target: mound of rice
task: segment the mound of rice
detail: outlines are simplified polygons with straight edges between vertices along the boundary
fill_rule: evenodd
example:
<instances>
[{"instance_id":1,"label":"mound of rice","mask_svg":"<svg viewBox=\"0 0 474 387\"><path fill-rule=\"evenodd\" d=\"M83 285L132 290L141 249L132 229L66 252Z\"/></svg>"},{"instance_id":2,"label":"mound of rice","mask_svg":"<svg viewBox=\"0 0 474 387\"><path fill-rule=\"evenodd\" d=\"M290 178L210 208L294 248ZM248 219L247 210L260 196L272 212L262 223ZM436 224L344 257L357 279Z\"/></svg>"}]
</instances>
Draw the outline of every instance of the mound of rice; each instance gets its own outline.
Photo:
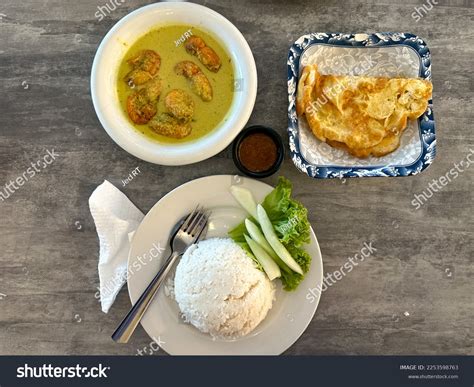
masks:
<instances>
[{"instance_id":1,"label":"mound of rice","mask_svg":"<svg viewBox=\"0 0 474 387\"><path fill-rule=\"evenodd\" d=\"M241 337L253 331L266 316L273 303L275 291L273 284L264 273L257 269L253 261L240 246L230 239L222 238L214 238L202 241L188 249L181 259L176 270L174 285L175 298L186 321L190 323L203 332L207 333L216 338L231 339Z\"/></svg>"}]
</instances>

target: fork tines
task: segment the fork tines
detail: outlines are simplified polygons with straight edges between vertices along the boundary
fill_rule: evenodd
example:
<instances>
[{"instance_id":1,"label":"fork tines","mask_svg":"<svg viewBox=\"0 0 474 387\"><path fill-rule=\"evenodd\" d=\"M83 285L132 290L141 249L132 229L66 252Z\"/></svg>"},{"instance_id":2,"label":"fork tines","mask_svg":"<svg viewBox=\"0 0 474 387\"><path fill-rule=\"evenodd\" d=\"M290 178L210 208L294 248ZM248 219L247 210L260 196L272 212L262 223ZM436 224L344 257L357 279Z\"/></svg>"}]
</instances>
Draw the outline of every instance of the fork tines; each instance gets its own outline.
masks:
<instances>
[{"instance_id":1,"label":"fork tines","mask_svg":"<svg viewBox=\"0 0 474 387\"><path fill-rule=\"evenodd\" d=\"M188 216L185 221L181 229L185 232L193 236L200 233L206 225L209 215L209 211L205 211L203 207L198 205Z\"/></svg>"}]
</instances>

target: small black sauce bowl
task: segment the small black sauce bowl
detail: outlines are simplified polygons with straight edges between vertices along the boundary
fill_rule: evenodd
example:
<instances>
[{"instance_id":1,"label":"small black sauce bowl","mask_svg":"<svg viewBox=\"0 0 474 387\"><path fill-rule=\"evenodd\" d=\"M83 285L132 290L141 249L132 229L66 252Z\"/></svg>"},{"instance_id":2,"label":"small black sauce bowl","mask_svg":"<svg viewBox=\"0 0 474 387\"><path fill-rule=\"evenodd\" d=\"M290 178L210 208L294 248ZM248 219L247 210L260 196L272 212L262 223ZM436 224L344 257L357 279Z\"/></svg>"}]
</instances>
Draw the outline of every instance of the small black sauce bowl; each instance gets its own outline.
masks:
<instances>
[{"instance_id":1,"label":"small black sauce bowl","mask_svg":"<svg viewBox=\"0 0 474 387\"><path fill-rule=\"evenodd\" d=\"M233 160L237 168L245 175L255 178L263 178L271 176L279 170L284 159L284 145L281 136L274 130L268 127L258 125L248 127L241 131L234 141L233 144ZM273 166L268 170L260 172L254 172L247 169L241 162L239 155L239 149L242 142L246 137L255 133L262 133L268 135L274 142L277 148L277 159Z\"/></svg>"}]
</instances>

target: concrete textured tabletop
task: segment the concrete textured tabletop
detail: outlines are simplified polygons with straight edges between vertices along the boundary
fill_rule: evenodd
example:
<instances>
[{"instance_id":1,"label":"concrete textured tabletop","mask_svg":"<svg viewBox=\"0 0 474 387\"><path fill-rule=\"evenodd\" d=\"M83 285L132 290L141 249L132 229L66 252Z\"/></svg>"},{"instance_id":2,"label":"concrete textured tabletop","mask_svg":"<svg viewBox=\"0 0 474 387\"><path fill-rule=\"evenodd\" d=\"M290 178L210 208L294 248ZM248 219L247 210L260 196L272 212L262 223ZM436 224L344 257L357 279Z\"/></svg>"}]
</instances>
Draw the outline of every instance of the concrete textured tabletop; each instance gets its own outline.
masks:
<instances>
[{"instance_id":1,"label":"concrete textured tabletop","mask_svg":"<svg viewBox=\"0 0 474 387\"><path fill-rule=\"evenodd\" d=\"M249 124L265 124L279 130L286 142L287 114L286 59L288 48L300 35L311 32L362 32L399 31L416 33L426 40L432 52L435 118L437 125L437 156L432 166L417 177L313 180L301 174L287 158L280 173L293 181L296 198L306 205L322 250L325 273L333 273L370 241L377 251L323 293L316 315L301 338L285 353L290 355L367 354L473 354L474 260L473 178L474 168L467 163L474 150L474 69L474 4L471 0L427 1L324 0L320 1L208 1L200 2L229 18L245 36L255 56L259 76L258 97ZM114 4L109 0L62 1L58 0L3 0L0 6L0 185L3 193L7 184L23 175L31 164L51 152L49 164L0 201L0 354L137 354L152 341L140 327L128 345L117 345L109 337L131 304L124 288L108 314L102 313L95 295L99 281L97 269L99 244L87 201L93 189L105 179L118 186L137 166L141 172L122 190L145 213L168 191L190 180L208 175L237 173L229 148L202 163L180 167L165 167L146 163L126 153L111 140L98 121L91 102L89 83L92 60L100 41L116 21L149 1L120 0L115 9L98 18L98 6ZM423 205L414 205L415 195L429 197ZM265 180L271 184L277 181L277 175Z\"/></svg>"}]
</instances>

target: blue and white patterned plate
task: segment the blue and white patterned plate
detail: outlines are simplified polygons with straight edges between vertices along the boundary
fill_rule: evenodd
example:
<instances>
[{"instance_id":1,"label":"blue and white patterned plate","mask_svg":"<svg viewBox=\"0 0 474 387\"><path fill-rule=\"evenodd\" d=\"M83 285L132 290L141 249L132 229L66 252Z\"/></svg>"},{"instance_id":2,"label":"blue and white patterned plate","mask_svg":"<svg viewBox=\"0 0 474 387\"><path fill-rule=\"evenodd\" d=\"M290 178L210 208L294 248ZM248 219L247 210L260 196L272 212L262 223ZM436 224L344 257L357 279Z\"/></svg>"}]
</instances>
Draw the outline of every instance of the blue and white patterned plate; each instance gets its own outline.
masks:
<instances>
[{"instance_id":1,"label":"blue and white patterned plate","mask_svg":"<svg viewBox=\"0 0 474 387\"><path fill-rule=\"evenodd\" d=\"M382 176L387 177L416 175L426 168L432 163L436 153L435 127L431 99L425 113L416 121L411 120L401 139L401 145L396 151L383 157L370 157L366 159L358 159L339 149L333 148L315 138L309 129L305 120L299 120L296 113L296 90L301 69L308 64L317 63L321 72L333 74L399 77L420 77L431 81L431 55L426 43L420 38L412 34L402 33L350 34L330 33L313 33L300 37L290 48L288 59L288 82L289 104L288 108L289 128L289 143L292 159L297 168L312 178L337 178Z\"/></svg>"}]
</instances>

